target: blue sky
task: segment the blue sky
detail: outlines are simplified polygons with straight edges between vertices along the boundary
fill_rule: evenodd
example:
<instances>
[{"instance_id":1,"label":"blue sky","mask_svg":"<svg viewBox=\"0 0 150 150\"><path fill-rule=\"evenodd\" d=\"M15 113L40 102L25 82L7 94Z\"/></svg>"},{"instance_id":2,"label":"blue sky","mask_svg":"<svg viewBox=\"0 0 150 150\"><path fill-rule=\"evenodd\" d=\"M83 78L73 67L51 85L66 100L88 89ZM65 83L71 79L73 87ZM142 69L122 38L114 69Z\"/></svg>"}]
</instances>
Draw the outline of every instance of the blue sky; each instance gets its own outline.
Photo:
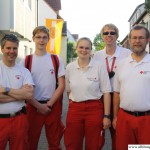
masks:
<instances>
[{"instance_id":1,"label":"blue sky","mask_svg":"<svg viewBox=\"0 0 150 150\"><path fill-rule=\"evenodd\" d=\"M88 37L93 41L94 37L99 33L103 25L107 24L108 23L112 23L116 25L119 29L120 33L120 35L118 39L121 40L128 34L129 30L129 23L128 21L137 6L145 2L145 0L91 0L61 0L61 7L60 14L65 21L67 21L67 26L69 30L72 34L79 34L79 37L87 36Z\"/></svg>"}]
</instances>

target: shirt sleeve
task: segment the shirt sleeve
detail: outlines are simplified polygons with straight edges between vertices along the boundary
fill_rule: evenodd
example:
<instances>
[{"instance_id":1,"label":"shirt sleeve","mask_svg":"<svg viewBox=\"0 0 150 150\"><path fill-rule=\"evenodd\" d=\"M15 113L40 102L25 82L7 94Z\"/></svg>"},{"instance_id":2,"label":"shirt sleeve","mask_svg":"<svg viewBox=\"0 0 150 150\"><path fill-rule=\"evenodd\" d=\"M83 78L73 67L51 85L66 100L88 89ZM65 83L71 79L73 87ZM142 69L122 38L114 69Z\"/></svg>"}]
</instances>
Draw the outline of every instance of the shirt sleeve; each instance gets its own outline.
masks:
<instances>
[{"instance_id":1,"label":"shirt sleeve","mask_svg":"<svg viewBox=\"0 0 150 150\"><path fill-rule=\"evenodd\" d=\"M69 67L67 65L66 69L65 80L66 91L69 92L70 92L70 88L69 75Z\"/></svg>"},{"instance_id":2,"label":"shirt sleeve","mask_svg":"<svg viewBox=\"0 0 150 150\"><path fill-rule=\"evenodd\" d=\"M61 58L59 57L58 56L59 60L59 65L58 74L58 78L61 77L65 75L65 70L63 62Z\"/></svg>"},{"instance_id":3,"label":"shirt sleeve","mask_svg":"<svg viewBox=\"0 0 150 150\"><path fill-rule=\"evenodd\" d=\"M25 68L24 69L24 76L23 85L27 84L35 86L33 85L35 85L33 81L32 76L29 70Z\"/></svg>"},{"instance_id":4,"label":"shirt sleeve","mask_svg":"<svg viewBox=\"0 0 150 150\"><path fill-rule=\"evenodd\" d=\"M119 70L118 72L119 68L117 68L115 73L114 80L114 91L116 92L120 92L120 88L119 75Z\"/></svg>"}]
</instances>

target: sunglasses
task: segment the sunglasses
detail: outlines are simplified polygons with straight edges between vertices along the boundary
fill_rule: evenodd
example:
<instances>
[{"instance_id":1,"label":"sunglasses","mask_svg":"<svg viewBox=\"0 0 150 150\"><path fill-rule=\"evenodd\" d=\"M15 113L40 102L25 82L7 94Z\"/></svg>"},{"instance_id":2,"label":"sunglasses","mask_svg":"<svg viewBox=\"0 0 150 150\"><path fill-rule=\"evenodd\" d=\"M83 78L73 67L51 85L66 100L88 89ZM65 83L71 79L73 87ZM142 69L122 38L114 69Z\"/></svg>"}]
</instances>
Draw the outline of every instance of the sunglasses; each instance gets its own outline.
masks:
<instances>
[{"instance_id":1,"label":"sunglasses","mask_svg":"<svg viewBox=\"0 0 150 150\"><path fill-rule=\"evenodd\" d=\"M116 35L116 32L110 31L112 32L103 32L103 35L110 35L108 34L112 35Z\"/></svg>"}]
</instances>

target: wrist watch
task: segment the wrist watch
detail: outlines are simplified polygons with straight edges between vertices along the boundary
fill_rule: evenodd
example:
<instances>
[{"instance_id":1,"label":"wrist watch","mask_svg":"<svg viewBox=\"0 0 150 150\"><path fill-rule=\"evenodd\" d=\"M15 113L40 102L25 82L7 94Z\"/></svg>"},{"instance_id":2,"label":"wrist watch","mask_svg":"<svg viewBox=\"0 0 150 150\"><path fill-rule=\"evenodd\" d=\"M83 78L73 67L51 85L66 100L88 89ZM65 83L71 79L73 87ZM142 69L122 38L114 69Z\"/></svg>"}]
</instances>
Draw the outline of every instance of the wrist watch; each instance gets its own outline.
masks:
<instances>
[{"instance_id":1,"label":"wrist watch","mask_svg":"<svg viewBox=\"0 0 150 150\"><path fill-rule=\"evenodd\" d=\"M111 115L103 115L104 119L105 118L111 119Z\"/></svg>"},{"instance_id":2,"label":"wrist watch","mask_svg":"<svg viewBox=\"0 0 150 150\"><path fill-rule=\"evenodd\" d=\"M8 95L10 91L10 88L9 87L5 87L5 92L4 90L3 94Z\"/></svg>"}]
</instances>

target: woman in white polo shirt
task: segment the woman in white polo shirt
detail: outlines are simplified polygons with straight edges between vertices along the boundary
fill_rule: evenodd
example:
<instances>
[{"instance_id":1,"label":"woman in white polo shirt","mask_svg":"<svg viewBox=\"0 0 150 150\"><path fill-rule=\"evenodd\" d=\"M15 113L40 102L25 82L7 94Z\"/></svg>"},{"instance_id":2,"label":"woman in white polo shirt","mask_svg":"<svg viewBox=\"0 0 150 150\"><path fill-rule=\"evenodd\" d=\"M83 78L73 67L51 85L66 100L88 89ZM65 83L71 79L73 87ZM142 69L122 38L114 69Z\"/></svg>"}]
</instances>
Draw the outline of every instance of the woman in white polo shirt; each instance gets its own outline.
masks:
<instances>
[{"instance_id":1,"label":"woman in white polo shirt","mask_svg":"<svg viewBox=\"0 0 150 150\"><path fill-rule=\"evenodd\" d=\"M68 94L69 100L69 106L66 123L66 129L64 137L65 145L67 150L83 150L83 140L85 137L85 145L86 149L91 150L99 150L103 147L104 141L104 137L103 130L110 127L110 96L109 92L111 91L109 78L105 67L99 62L91 58L92 44L91 39L84 37L78 40L76 49L77 49L78 58L76 61L69 64L66 69L66 89ZM104 97L104 101L101 100L102 94Z\"/></svg>"}]
</instances>

